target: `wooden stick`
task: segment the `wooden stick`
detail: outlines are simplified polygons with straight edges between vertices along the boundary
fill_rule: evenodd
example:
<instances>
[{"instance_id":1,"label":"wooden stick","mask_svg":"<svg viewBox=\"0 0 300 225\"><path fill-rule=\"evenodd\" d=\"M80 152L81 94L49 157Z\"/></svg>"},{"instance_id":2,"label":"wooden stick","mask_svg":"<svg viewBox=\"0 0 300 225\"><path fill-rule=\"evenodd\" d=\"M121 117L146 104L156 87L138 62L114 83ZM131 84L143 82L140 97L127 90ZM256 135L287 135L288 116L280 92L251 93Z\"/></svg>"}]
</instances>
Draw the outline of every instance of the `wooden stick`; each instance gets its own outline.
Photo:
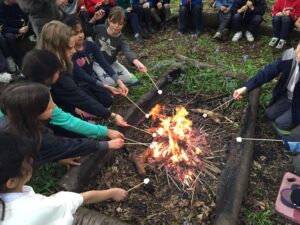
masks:
<instances>
[{"instance_id":1,"label":"wooden stick","mask_svg":"<svg viewBox=\"0 0 300 225\"><path fill-rule=\"evenodd\" d=\"M139 187L143 184L145 183L143 182L127 190L127 192L129 192Z\"/></svg>"},{"instance_id":2,"label":"wooden stick","mask_svg":"<svg viewBox=\"0 0 300 225\"><path fill-rule=\"evenodd\" d=\"M145 72L145 73L149 78L154 85L158 91L160 90L154 81L148 73L149 72Z\"/></svg>"},{"instance_id":3,"label":"wooden stick","mask_svg":"<svg viewBox=\"0 0 300 225\"><path fill-rule=\"evenodd\" d=\"M230 99L217 107L215 109L211 110L212 112L216 110L229 103L235 99L233 98Z\"/></svg>"},{"instance_id":4,"label":"wooden stick","mask_svg":"<svg viewBox=\"0 0 300 225\"><path fill-rule=\"evenodd\" d=\"M153 134L149 132L135 126L128 124L128 126L137 130L141 131L150 135L151 135Z\"/></svg>"},{"instance_id":5,"label":"wooden stick","mask_svg":"<svg viewBox=\"0 0 300 225\"><path fill-rule=\"evenodd\" d=\"M124 143L124 145L141 145L149 147L150 143Z\"/></svg>"},{"instance_id":6,"label":"wooden stick","mask_svg":"<svg viewBox=\"0 0 300 225\"><path fill-rule=\"evenodd\" d=\"M277 139L267 139L253 138L243 138L241 137L242 140L257 141L262 141L277 142L283 142L283 140ZM237 139L237 140L239 143L240 141L238 141L238 138Z\"/></svg>"},{"instance_id":7,"label":"wooden stick","mask_svg":"<svg viewBox=\"0 0 300 225\"><path fill-rule=\"evenodd\" d=\"M133 104L143 113L144 113L144 114L147 118L147 114L149 118L149 114L145 113L145 111L140 108L131 98L128 97L130 96L124 96Z\"/></svg>"}]
</instances>

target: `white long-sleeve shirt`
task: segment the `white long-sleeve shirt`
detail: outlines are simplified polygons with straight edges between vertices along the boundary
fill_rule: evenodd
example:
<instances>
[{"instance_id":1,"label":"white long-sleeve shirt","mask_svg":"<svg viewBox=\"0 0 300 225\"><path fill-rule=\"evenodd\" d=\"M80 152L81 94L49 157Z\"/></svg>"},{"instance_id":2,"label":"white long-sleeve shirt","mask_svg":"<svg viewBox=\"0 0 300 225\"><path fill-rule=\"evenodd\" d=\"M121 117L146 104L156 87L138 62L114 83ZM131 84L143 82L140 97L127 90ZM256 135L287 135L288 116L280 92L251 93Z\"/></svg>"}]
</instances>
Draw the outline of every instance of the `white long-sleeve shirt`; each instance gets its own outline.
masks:
<instances>
[{"instance_id":1,"label":"white long-sleeve shirt","mask_svg":"<svg viewBox=\"0 0 300 225\"><path fill-rule=\"evenodd\" d=\"M83 197L79 194L71 192L59 192L55 194L48 197L35 193L33 189L29 186L23 186L23 193L0 193L0 197L5 203L5 216L4 221L0 221L0 225L72 225L73 221L73 216L77 209L82 205L83 201ZM0 216L3 210L0 206Z\"/></svg>"}]
</instances>

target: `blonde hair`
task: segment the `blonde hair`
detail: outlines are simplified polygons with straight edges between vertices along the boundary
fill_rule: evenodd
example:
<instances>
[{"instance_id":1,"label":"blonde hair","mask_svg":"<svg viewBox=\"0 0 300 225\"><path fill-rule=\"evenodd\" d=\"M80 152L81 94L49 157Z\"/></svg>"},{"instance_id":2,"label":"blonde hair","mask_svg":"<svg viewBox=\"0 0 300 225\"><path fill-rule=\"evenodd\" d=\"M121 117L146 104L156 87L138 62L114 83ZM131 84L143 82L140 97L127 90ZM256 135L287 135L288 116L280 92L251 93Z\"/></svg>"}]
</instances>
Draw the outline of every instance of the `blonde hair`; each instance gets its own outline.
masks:
<instances>
[{"instance_id":1,"label":"blonde hair","mask_svg":"<svg viewBox=\"0 0 300 225\"><path fill-rule=\"evenodd\" d=\"M47 50L55 54L59 59L62 65L62 70L65 71L71 72L73 66L71 61L68 57L67 55L67 51L69 48L69 42L71 37L73 36L72 29L70 28L66 25L59 21L54 20L44 25L41 33L39 46L42 50L43 49Z\"/></svg>"}]
</instances>

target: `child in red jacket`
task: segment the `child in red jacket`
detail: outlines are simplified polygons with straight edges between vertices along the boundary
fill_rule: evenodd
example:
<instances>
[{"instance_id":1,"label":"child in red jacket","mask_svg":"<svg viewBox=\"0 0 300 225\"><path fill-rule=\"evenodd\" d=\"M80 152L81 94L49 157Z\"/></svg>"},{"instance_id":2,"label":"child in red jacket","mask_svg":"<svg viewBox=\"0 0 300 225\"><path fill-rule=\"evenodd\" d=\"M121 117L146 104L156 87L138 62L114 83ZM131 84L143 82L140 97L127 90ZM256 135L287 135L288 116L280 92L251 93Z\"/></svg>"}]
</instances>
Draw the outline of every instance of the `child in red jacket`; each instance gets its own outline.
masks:
<instances>
[{"instance_id":1,"label":"child in red jacket","mask_svg":"<svg viewBox=\"0 0 300 225\"><path fill-rule=\"evenodd\" d=\"M101 20L100 20L96 23L103 24L104 24L107 18L111 8L115 5L115 1L113 0L84 0L85 6L86 9L90 18L97 12L101 10L104 14L104 15Z\"/></svg>"},{"instance_id":2,"label":"child in red jacket","mask_svg":"<svg viewBox=\"0 0 300 225\"><path fill-rule=\"evenodd\" d=\"M298 0L277 0L274 5L274 7L272 13L273 36L269 44L270 47L276 46L277 49L282 49L285 44L290 31L291 30L293 29L295 21L300 17L300 1Z\"/></svg>"}]
</instances>

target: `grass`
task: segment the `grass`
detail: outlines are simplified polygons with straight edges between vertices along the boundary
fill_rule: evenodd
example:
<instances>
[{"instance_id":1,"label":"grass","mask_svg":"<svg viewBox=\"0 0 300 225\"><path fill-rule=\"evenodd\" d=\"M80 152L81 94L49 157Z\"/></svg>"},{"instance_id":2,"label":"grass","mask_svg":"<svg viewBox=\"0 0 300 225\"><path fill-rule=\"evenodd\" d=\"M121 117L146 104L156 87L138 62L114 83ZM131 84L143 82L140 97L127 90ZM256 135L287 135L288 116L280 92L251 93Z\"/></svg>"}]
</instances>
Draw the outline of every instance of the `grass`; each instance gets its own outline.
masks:
<instances>
[{"instance_id":1,"label":"grass","mask_svg":"<svg viewBox=\"0 0 300 225\"><path fill-rule=\"evenodd\" d=\"M270 219L273 213L269 210L267 210L258 214L254 212L251 212L246 210L246 224L249 225L273 225L273 223Z\"/></svg>"}]
</instances>

